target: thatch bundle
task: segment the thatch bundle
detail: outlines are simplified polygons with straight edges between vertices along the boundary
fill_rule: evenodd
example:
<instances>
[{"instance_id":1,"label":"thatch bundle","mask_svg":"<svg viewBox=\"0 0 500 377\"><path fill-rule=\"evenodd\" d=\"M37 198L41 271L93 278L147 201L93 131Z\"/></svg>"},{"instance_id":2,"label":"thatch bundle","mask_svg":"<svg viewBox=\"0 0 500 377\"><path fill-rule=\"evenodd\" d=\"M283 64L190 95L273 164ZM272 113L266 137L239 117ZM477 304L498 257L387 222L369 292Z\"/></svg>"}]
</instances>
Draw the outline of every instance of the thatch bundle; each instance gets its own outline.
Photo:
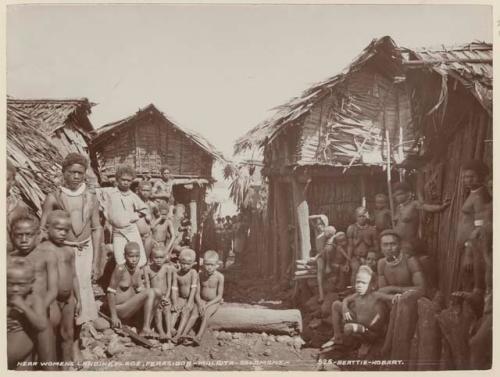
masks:
<instances>
[{"instance_id":1,"label":"thatch bundle","mask_svg":"<svg viewBox=\"0 0 500 377\"><path fill-rule=\"evenodd\" d=\"M43 133L39 131L40 124L32 119L28 114L14 107L7 106L7 150L8 158L18 170L17 179L17 186L25 202L28 204L40 215L43 202L47 193L56 188L58 175L60 174L61 168L62 157L56 148Z\"/></svg>"}]
</instances>

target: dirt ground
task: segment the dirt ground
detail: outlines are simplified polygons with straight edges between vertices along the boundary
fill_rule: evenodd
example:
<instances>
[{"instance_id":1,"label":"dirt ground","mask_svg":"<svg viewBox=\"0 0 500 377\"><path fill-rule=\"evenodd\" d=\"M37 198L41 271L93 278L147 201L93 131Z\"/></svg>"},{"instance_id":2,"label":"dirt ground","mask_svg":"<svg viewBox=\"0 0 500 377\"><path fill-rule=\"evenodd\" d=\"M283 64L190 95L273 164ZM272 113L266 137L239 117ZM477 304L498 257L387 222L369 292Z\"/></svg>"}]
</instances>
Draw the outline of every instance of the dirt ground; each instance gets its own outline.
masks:
<instances>
[{"instance_id":1,"label":"dirt ground","mask_svg":"<svg viewBox=\"0 0 500 377\"><path fill-rule=\"evenodd\" d=\"M81 336L84 356L85 360L81 366L83 370L196 370L204 371L245 370L282 370L318 370L320 366L318 362L319 346L329 338L330 330L328 324L323 323L313 331L308 324L318 313L319 305L314 304L302 312L304 321L304 330L302 336L292 336L249 333L233 333L208 330L200 347L194 347L179 345L161 344L155 340L151 341L156 345L151 350L133 343L129 337L116 334L114 330L102 327L96 331L83 330ZM281 284L247 275L237 266L233 265L224 272L226 279L224 298L225 302L236 302L262 305L270 308L281 309L295 308L293 302L293 291L290 285L286 283Z\"/></svg>"}]
</instances>

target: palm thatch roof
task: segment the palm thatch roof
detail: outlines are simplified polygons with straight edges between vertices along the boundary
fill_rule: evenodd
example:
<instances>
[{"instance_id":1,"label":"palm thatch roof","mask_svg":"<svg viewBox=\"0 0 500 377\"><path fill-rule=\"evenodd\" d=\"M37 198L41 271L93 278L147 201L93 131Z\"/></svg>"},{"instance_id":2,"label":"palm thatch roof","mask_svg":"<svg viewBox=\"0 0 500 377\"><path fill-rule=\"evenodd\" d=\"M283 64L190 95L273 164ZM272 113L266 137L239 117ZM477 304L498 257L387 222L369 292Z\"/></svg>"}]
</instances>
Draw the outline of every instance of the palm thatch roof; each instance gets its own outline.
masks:
<instances>
[{"instance_id":1,"label":"palm thatch roof","mask_svg":"<svg viewBox=\"0 0 500 377\"><path fill-rule=\"evenodd\" d=\"M184 134L189 139L214 159L224 163L226 161L222 153L217 150L210 142L198 133L196 132L180 126L160 111L152 104L138 110L137 113L118 121L110 123L98 128L94 133L94 136L92 141L93 145L97 145L105 140L108 135L121 129L126 127L133 122L135 122L143 117L145 117L152 112L158 115L162 119L172 125L176 129Z\"/></svg>"},{"instance_id":2,"label":"palm thatch roof","mask_svg":"<svg viewBox=\"0 0 500 377\"><path fill-rule=\"evenodd\" d=\"M18 172L16 177L17 187L24 201L32 207L38 215L41 215L42 204L47 193L55 189L61 169L62 156L57 149L50 141L40 130L41 125L37 122L28 114L16 107L8 105L7 110L7 152L8 158L12 164L16 167Z\"/></svg>"},{"instance_id":3,"label":"palm thatch roof","mask_svg":"<svg viewBox=\"0 0 500 377\"><path fill-rule=\"evenodd\" d=\"M429 67L444 78L449 76L454 78L467 88L491 116L492 112L493 78L493 57L492 44L476 41L471 43L460 45L447 47L443 46L434 48L421 48L412 51L408 49L408 57L405 63L406 68L424 68Z\"/></svg>"},{"instance_id":4,"label":"palm thatch roof","mask_svg":"<svg viewBox=\"0 0 500 377\"><path fill-rule=\"evenodd\" d=\"M452 48L410 50L398 47L390 37L386 36L372 41L351 64L340 73L312 86L299 96L276 108L275 114L252 129L235 142L234 153L239 154L249 149L266 147L284 132L297 126L302 127L293 165L325 165L332 166L381 165L384 161L385 138L384 129L389 128L392 145L391 156L403 160L408 153L414 152L416 144L409 93L405 85L405 75L408 69L430 69L440 74L444 80L448 75L454 77L471 91L472 95L491 113L492 83L492 45L478 42ZM326 116L329 120L321 122L305 121L315 111L319 114L318 107L327 97L329 102L337 102ZM399 126L405 129L403 140L399 139L396 130ZM383 90L381 94L370 92L370 81L375 91ZM395 143L400 150L394 155Z\"/></svg>"},{"instance_id":5,"label":"palm thatch roof","mask_svg":"<svg viewBox=\"0 0 500 377\"><path fill-rule=\"evenodd\" d=\"M381 53L386 54L386 61L388 69L403 58L398 54L394 41L389 37L384 37L379 39L375 39L355 58L353 62L340 73L314 85L310 88L306 90L298 97L293 98L288 102L276 108L276 113L268 119L258 125L236 141L234 149L236 155L247 149L257 146L263 147L266 144L271 141L281 132L297 120L308 113L313 107L317 103L330 94L333 89L343 83L349 75L359 70L369 61ZM357 126L358 122L353 120L353 125Z\"/></svg>"},{"instance_id":6,"label":"palm thatch roof","mask_svg":"<svg viewBox=\"0 0 500 377\"><path fill-rule=\"evenodd\" d=\"M91 108L96 104L89 102L88 98L74 99L18 99L8 98L8 106L21 110L33 118L38 120L40 127L40 131L47 135L51 135L58 130L66 126L69 122L73 121L84 135L89 139L93 128L87 117L91 112Z\"/></svg>"}]
</instances>

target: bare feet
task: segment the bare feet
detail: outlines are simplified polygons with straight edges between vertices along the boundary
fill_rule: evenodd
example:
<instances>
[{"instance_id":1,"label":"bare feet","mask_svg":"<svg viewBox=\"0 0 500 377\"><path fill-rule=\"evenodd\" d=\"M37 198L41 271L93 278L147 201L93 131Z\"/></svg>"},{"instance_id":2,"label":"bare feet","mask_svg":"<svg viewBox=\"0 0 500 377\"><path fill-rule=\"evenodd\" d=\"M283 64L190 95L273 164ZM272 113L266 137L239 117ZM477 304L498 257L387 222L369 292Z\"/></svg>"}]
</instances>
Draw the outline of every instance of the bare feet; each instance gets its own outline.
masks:
<instances>
[{"instance_id":1,"label":"bare feet","mask_svg":"<svg viewBox=\"0 0 500 377\"><path fill-rule=\"evenodd\" d=\"M193 337L192 342L193 346L197 347L200 346L201 342L201 340L198 336L194 336L196 337Z\"/></svg>"},{"instance_id":2,"label":"bare feet","mask_svg":"<svg viewBox=\"0 0 500 377\"><path fill-rule=\"evenodd\" d=\"M145 338L154 338L156 334L149 328L143 328L143 330L137 335L139 335Z\"/></svg>"}]
</instances>

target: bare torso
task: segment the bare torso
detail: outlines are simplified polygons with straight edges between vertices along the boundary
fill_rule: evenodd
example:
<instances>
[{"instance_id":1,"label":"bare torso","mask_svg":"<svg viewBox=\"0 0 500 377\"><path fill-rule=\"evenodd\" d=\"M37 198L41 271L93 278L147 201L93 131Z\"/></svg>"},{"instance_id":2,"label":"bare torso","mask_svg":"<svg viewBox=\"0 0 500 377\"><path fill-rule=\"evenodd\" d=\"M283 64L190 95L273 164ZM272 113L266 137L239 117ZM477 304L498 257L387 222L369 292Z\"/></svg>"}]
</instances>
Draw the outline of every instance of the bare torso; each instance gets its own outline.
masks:
<instances>
[{"instance_id":1,"label":"bare torso","mask_svg":"<svg viewBox=\"0 0 500 377\"><path fill-rule=\"evenodd\" d=\"M154 265L149 265L146 269L146 273L150 281L151 287L160 290L161 294L165 294L167 290L167 283L169 280L172 273L168 265L165 264L158 268Z\"/></svg>"},{"instance_id":2,"label":"bare torso","mask_svg":"<svg viewBox=\"0 0 500 377\"><path fill-rule=\"evenodd\" d=\"M71 296L73 288L73 274L74 252L72 248L67 246L58 246L49 241L45 241L39 246L46 250L51 250L54 254L57 260L58 278L58 294L57 298L62 301Z\"/></svg>"},{"instance_id":3,"label":"bare torso","mask_svg":"<svg viewBox=\"0 0 500 377\"><path fill-rule=\"evenodd\" d=\"M377 314L376 306L377 298L374 294L367 294L363 296L357 295L349 305L349 309L354 312L355 316L354 320L358 323L362 324L367 327L369 327L374 318Z\"/></svg>"},{"instance_id":4,"label":"bare torso","mask_svg":"<svg viewBox=\"0 0 500 377\"><path fill-rule=\"evenodd\" d=\"M222 276L220 272L216 271L211 275L209 275L205 272L201 272L199 275L200 281L200 296L202 300L209 301L214 300L217 295L217 291L221 276Z\"/></svg>"},{"instance_id":5,"label":"bare torso","mask_svg":"<svg viewBox=\"0 0 500 377\"><path fill-rule=\"evenodd\" d=\"M176 276L179 295L179 297L188 299L191 289L196 289L191 287L197 283L196 279L198 274L194 269L190 269L187 273L183 274L182 271L177 272Z\"/></svg>"},{"instance_id":6,"label":"bare torso","mask_svg":"<svg viewBox=\"0 0 500 377\"><path fill-rule=\"evenodd\" d=\"M414 200L406 203L401 204L396 208L394 220L395 220L395 229L401 237L401 241L413 243L418 239L418 235L420 216L419 202Z\"/></svg>"},{"instance_id":7,"label":"bare torso","mask_svg":"<svg viewBox=\"0 0 500 377\"><path fill-rule=\"evenodd\" d=\"M137 293L140 289L144 288L142 280L143 270L138 268L133 271L129 271L126 266L117 266L120 271L116 292L116 304L118 305L127 301Z\"/></svg>"},{"instance_id":8,"label":"bare torso","mask_svg":"<svg viewBox=\"0 0 500 377\"><path fill-rule=\"evenodd\" d=\"M393 286L404 287L409 287L414 285L413 282L412 273L408 265L408 257L403 254L402 258L400 263L394 266L390 265L386 263L385 259L381 260L382 269L381 269L387 285Z\"/></svg>"},{"instance_id":9,"label":"bare torso","mask_svg":"<svg viewBox=\"0 0 500 377\"><path fill-rule=\"evenodd\" d=\"M375 242L376 235L375 232L375 228L369 225L361 226L357 224L353 224L348 227L347 236L351 243L354 256L363 258L366 257L367 253L372 250L376 247Z\"/></svg>"},{"instance_id":10,"label":"bare torso","mask_svg":"<svg viewBox=\"0 0 500 377\"><path fill-rule=\"evenodd\" d=\"M48 287L48 262L49 254L55 257L50 249L45 250L41 248L41 245L40 245L27 255L24 255L16 250L13 251L11 255L14 256L24 257L32 263L34 267L35 271L35 280L33 286L33 293L41 297L45 297L47 293Z\"/></svg>"}]
</instances>

